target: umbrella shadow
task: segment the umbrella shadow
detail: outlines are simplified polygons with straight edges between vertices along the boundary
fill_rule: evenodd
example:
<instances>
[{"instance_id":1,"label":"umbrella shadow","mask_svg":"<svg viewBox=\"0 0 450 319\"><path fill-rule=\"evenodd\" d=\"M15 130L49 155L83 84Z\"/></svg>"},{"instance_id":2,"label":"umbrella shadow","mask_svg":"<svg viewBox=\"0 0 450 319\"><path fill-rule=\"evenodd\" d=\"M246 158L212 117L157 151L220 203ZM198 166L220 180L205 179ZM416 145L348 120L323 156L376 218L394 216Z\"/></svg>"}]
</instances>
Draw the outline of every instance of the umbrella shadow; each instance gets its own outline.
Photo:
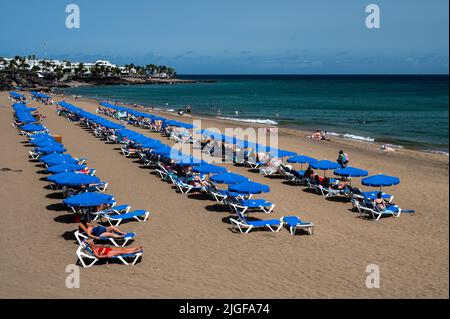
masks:
<instances>
[{"instance_id":1,"label":"umbrella shadow","mask_svg":"<svg viewBox=\"0 0 450 319\"><path fill-rule=\"evenodd\" d=\"M66 198L64 197L62 192L55 192L53 193L48 194L44 197L51 199L58 199L62 200Z\"/></svg>"},{"instance_id":2,"label":"umbrella shadow","mask_svg":"<svg viewBox=\"0 0 450 319\"><path fill-rule=\"evenodd\" d=\"M141 163L141 165L138 166L139 168L144 169L153 169L149 166L143 165L142 164L140 161L137 163Z\"/></svg>"},{"instance_id":3,"label":"umbrella shadow","mask_svg":"<svg viewBox=\"0 0 450 319\"><path fill-rule=\"evenodd\" d=\"M288 186L304 186L296 182L292 181L291 181L286 180L281 183Z\"/></svg>"},{"instance_id":4,"label":"umbrella shadow","mask_svg":"<svg viewBox=\"0 0 450 319\"><path fill-rule=\"evenodd\" d=\"M340 203L347 203L351 201L351 199L347 197L338 197L334 196L336 197L328 197L326 198L328 201Z\"/></svg>"},{"instance_id":5,"label":"umbrella shadow","mask_svg":"<svg viewBox=\"0 0 450 319\"><path fill-rule=\"evenodd\" d=\"M229 217L224 217L220 220L225 224L231 225L231 220L230 222Z\"/></svg>"},{"instance_id":6,"label":"umbrella shadow","mask_svg":"<svg viewBox=\"0 0 450 319\"><path fill-rule=\"evenodd\" d=\"M74 234L76 230L71 230L73 231L67 231L62 234L61 235L60 237L68 241L75 241L76 243L76 238Z\"/></svg>"},{"instance_id":7,"label":"umbrella shadow","mask_svg":"<svg viewBox=\"0 0 450 319\"><path fill-rule=\"evenodd\" d=\"M67 209L65 205L61 203L54 203L56 204L51 204L46 206L47 210L56 211L56 212L67 211Z\"/></svg>"},{"instance_id":8,"label":"umbrella shadow","mask_svg":"<svg viewBox=\"0 0 450 319\"><path fill-rule=\"evenodd\" d=\"M278 174L274 174L276 175L267 175L263 177L270 179L275 179L273 180L278 179L284 179L284 177Z\"/></svg>"},{"instance_id":9,"label":"umbrella shadow","mask_svg":"<svg viewBox=\"0 0 450 319\"><path fill-rule=\"evenodd\" d=\"M190 199L201 200L209 200L210 198L210 196L208 194L204 193L191 193L193 194L189 194L186 196Z\"/></svg>"},{"instance_id":10,"label":"umbrella shadow","mask_svg":"<svg viewBox=\"0 0 450 319\"><path fill-rule=\"evenodd\" d=\"M305 188L301 191L308 193L315 194L319 195L315 190L308 187Z\"/></svg>"},{"instance_id":11,"label":"umbrella shadow","mask_svg":"<svg viewBox=\"0 0 450 319\"><path fill-rule=\"evenodd\" d=\"M222 204L217 203L215 204L206 206L205 209L210 212L229 212L229 211L228 207Z\"/></svg>"},{"instance_id":12,"label":"umbrella shadow","mask_svg":"<svg viewBox=\"0 0 450 319\"><path fill-rule=\"evenodd\" d=\"M54 221L59 223L68 224L75 224L77 223L75 220L74 216L76 216L72 213L68 213L70 214L60 215L54 218Z\"/></svg>"}]
</instances>

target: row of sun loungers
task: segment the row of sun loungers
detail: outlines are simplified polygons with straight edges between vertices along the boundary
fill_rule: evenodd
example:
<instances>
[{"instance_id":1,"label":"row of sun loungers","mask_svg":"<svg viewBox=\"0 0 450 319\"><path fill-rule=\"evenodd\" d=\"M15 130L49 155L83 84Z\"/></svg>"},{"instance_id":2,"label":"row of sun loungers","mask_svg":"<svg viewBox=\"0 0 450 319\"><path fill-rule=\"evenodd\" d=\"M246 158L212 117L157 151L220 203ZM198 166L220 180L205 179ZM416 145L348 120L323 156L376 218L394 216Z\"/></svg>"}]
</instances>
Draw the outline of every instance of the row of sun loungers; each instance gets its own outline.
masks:
<instances>
[{"instance_id":1,"label":"row of sun loungers","mask_svg":"<svg viewBox=\"0 0 450 319\"><path fill-rule=\"evenodd\" d=\"M321 195L326 198L333 198L340 197L348 200L352 202L354 207L360 214L360 216L366 215L378 221L381 216L393 216L398 217L402 210L397 206L393 205L389 205L389 209L381 211L369 204L368 198L365 197L365 193L358 189L344 188L346 189L337 189L330 186L326 186L304 177L304 171L293 170L291 166L283 164L281 160L272 159L268 162L260 162L244 156L242 161L235 161L236 164L241 164L253 168L260 168L260 173L266 176L270 176L276 174L280 175L289 182L305 186L314 192ZM181 193L186 194L192 192L205 191L200 187L195 187L183 181L183 179L177 178L160 167L157 162L149 160L147 155L136 149L127 147L127 142L122 141L114 134L110 135L106 134L106 139L115 143L123 143L122 152L126 157L139 156L144 165L154 167L164 180L170 179ZM273 208L272 204L263 200L243 203L241 198L239 203L228 203L233 210L250 211L255 210L270 212ZM222 202L228 197L219 190L209 190L215 200ZM191 142L196 143L191 139L186 139L182 141L174 137L175 132L186 132L182 130L174 129L171 134L165 134L173 140L180 143ZM131 116L132 121L131 124L145 128L144 122ZM214 156L216 147L208 149L208 145L202 150ZM116 113L103 111L103 114L110 116ZM328 164L337 165L329 161L322 161ZM98 137L102 135L94 132ZM287 155L290 152L284 151ZM390 203L393 197L391 195Z\"/></svg>"},{"instance_id":2,"label":"row of sun loungers","mask_svg":"<svg viewBox=\"0 0 450 319\"><path fill-rule=\"evenodd\" d=\"M17 128L20 134L27 137L29 143L35 147L29 154L30 160L43 162L49 174L48 179L52 181L50 189L63 190L67 197L63 202L74 212L94 215L94 220L98 219L107 221L111 225L119 225L122 221L133 219L142 222L148 220L149 211L138 210L129 213L130 205L124 205L116 206L112 196L98 193L106 190L108 183L99 181L95 176L95 170L87 170L85 158L74 158L68 154L63 153L67 151L62 144L57 142L49 133L48 129L43 125L39 123L39 119L33 115L35 108L28 108L22 95L13 95L20 99L20 103L13 104L14 114L16 121L13 126ZM80 263L85 267L90 267L99 260L88 244L88 236L78 229L74 234L79 246L76 252ZM76 199L95 197L96 194L111 198L108 202L110 208L97 212L90 212L85 205L71 204ZM127 233L124 237L119 239L100 237L100 242L108 242L118 247L123 247L131 240L135 239L136 233ZM119 260L126 264L135 264L142 255L143 251L138 253L117 255L111 258ZM85 186L82 178L90 185L81 189L79 185ZM67 181L62 182L65 176Z\"/></svg>"},{"instance_id":3,"label":"row of sun loungers","mask_svg":"<svg viewBox=\"0 0 450 319\"><path fill-rule=\"evenodd\" d=\"M240 154L243 156L231 156L232 152L226 152L225 157L236 164L244 165L253 169L259 168L259 172L265 176L271 176L277 174L281 175L284 179L291 183L305 186L314 192L321 195L326 198L342 198L347 199L352 202L354 209L358 211L361 216L365 215L377 220L382 216L387 216L392 215L398 217L402 210L397 206L392 205L391 210L379 211L371 203L371 198L366 198L363 192L359 189L337 189L321 185L321 184L304 177L304 170L295 170L290 166L285 164L280 160L273 158L266 162L258 161L252 158L248 158L246 150L240 150L246 154ZM193 141L192 136L186 129L174 129L170 134L170 138L175 141L183 144L188 142L200 144L199 141ZM176 185L182 193L187 193L198 190L194 187L190 187L180 181L175 181ZM218 145L208 144L201 149L205 153L215 156L216 149L219 149ZM146 121L141 121L130 113L128 118L134 126L146 127ZM117 112L113 110L118 107L106 104L105 107L112 107L113 109L102 109L105 115L116 117ZM127 157L135 155L135 152L130 152L124 147L121 152ZM393 196L390 196L389 203L392 202ZM215 197L220 197L220 195L215 195Z\"/></svg>"},{"instance_id":4,"label":"row of sun loungers","mask_svg":"<svg viewBox=\"0 0 450 319\"><path fill-rule=\"evenodd\" d=\"M281 176L288 183L304 186L312 192L320 195L327 199L340 198L347 200L352 203L354 210L358 212L360 217L369 217L376 221L377 221L382 217L390 216L399 217L402 211L400 207L392 203L394 196L389 194L383 193L383 198L388 204L387 209L381 211L373 204L373 200L375 199L378 192L376 191L363 192L360 188L348 187L341 189L333 188L333 184L337 186L339 179L329 178L330 186L325 186L304 176L305 171L301 170L295 170L289 165L284 164L280 161L272 161L260 168L259 172L265 176L271 176L277 174Z\"/></svg>"},{"instance_id":5,"label":"row of sun loungers","mask_svg":"<svg viewBox=\"0 0 450 319\"><path fill-rule=\"evenodd\" d=\"M227 206L237 217L229 219L233 227L244 233L256 228L267 228L273 231L279 231L285 225L289 227L291 233L294 234L296 229L309 229L308 233L312 234L312 230L313 224L302 222L299 218L295 219L291 216L291 218L276 220L279 227L273 227L275 220L267 220L259 221L249 220L247 216L250 212L262 212L269 215L273 210L276 205L263 199L252 199L252 194L238 193L219 189L215 184L211 182L206 185L201 185L195 186L187 182L182 178L178 176L176 172L164 165L162 160L164 156L158 155L156 151L154 152L139 147L138 143L133 143L133 139L126 138L116 131L103 128L95 122L101 122L101 119L95 119L93 122L81 116L79 120L92 130L95 136L110 142L122 144L121 153L126 157L139 157L143 165L153 167L162 180L173 184L176 189L182 194L188 194L194 192L201 192L211 196L212 199ZM166 147L158 145L160 149ZM72 115L71 118L76 118L76 115ZM129 131L127 134L133 136ZM100 113L105 114L105 112Z\"/></svg>"}]
</instances>

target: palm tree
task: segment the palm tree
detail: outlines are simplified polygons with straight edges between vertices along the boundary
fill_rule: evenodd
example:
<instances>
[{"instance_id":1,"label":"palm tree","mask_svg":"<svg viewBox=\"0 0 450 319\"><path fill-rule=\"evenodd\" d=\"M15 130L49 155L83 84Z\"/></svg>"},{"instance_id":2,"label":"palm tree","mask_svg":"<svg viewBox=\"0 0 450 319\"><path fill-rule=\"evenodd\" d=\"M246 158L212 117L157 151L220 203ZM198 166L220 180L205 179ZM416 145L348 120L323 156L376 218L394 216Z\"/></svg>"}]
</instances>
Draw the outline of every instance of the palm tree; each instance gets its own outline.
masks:
<instances>
[{"instance_id":1,"label":"palm tree","mask_svg":"<svg viewBox=\"0 0 450 319\"><path fill-rule=\"evenodd\" d=\"M5 68L8 70L13 71L17 69L17 63L15 59L13 60L12 60L9 62L7 67Z\"/></svg>"},{"instance_id":2,"label":"palm tree","mask_svg":"<svg viewBox=\"0 0 450 319\"><path fill-rule=\"evenodd\" d=\"M176 74L176 73L175 69L174 69L170 67L167 69L167 72L170 78L174 77Z\"/></svg>"},{"instance_id":3,"label":"palm tree","mask_svg":"<svg viewBox=\"0 0 450 319\"><path fill-rule=\"evenodd\" d=\"M28 68L30 66L25 62L25 58L24 58L20 60L19 68L20 70L24 70Z\"/></svg>"},{"instance_id":4,"label":"palm tree","mask_svg":"<svg viewBox=\"0 0 450 319\"><path fill-rule=\"evenodd\" d=\"M149 64L145 67L147 74L152 75L155 73L157 66L153 64Z\"/></svg>"},{"instance_id":5,"label":"palm tree","mask_svg":"<svg viewBox=\"0 0 450 319\"><path fill-rule=\"evenodd\" d=\"M120 68L116 67L112 69L111 72L113 75L117 76L121 74L121 72Z\"/></svg>"},{"instance_id":6,"label":"palm tree","mask_svg":"<svg viewBox=\"0 0 450 319\"><path fill-rule=\"evenodd\" d=\"M79 63L77 66L77 68L75 70L75 74L77 75L81 75L85 73L85 67L83 63Z\"/></svg>"},{"instance_id":7,"label":"palm tree","mask_svg":"<svg viewBox=\"0 0 450 319\"><path fill-rule=\"evenodd\" d=\"M42 68L36 65L35 64L31 70L32 72L36 72L35 73L40 71L41 69Z\"/></svg>"},{"instance_id":8,"label":"palm tree","mask_svg":"<svg viewBox=\"0 0 450 319\"><path fill-rule=\"evenodd\" d=\"M62 77L64 72L62 67L59 65L54 69L54 74L55 72L56 76L57 79Z\"/></svg>"}]
</instances>

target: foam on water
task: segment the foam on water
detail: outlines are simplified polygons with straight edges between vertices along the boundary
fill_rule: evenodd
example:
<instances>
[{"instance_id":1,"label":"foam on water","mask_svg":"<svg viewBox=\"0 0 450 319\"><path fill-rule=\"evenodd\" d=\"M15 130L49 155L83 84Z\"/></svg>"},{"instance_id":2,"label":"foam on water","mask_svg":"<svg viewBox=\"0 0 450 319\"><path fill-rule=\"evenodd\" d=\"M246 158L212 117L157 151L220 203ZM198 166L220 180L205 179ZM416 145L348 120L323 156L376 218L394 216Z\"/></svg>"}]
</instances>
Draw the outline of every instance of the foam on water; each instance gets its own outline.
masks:
<instances>
[{"instance_id":1,"label":"foam on water","mask_svg":"<svg viewBox=\"0 0 450 319\"><path fill-rule=\"evenodd\" d=\"M223 117L217 117L220 119L235 121L240 122L254 123L261 124L278 125L278 123L272 120L268 119L245 119L241 118Z\"/></svg>"},{"instance_id":2,"label":"foam on water","mask_svg":"<svg viewBox=\"0 0 450 319\"><path fill-rule=\"evenodd\" d=\"M375 142L375 139L370 137L358 136L359 135L349 134L345 134L333 132L327 132L328 135L336 136L354 140L369 142Z\"/></svg>"}]
</instances>

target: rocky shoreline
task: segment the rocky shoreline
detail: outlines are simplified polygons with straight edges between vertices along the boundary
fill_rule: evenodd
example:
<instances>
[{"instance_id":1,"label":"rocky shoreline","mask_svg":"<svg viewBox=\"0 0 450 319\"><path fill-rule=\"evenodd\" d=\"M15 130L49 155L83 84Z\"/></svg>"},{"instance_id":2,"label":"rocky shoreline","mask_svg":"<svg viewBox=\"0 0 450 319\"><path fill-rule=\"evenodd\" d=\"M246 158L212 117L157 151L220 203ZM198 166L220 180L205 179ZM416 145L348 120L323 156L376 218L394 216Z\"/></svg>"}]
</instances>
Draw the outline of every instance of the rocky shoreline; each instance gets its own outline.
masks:
<instances>
[{"instance_id":1,"label":"rocky shoreline","mask_svg":"<svg viewBox=\"0 0 450 319\"><path fill-rule=\"evenodd\" d=\"M153 84L157 85L164 84L178 84L201 83L215 83L215 80L195 80L171 78L134 77L129 77L107 76L102 77L98 76L83 76L75 77L59 80L51 76L40 77L36 74L31 72L18 72L4 71L0 73L0 91L7 90L12 90L18 88L25 90L49 91L55 88L65 88L89 85L130 85Z\"/></svg>"}]
</instances>

